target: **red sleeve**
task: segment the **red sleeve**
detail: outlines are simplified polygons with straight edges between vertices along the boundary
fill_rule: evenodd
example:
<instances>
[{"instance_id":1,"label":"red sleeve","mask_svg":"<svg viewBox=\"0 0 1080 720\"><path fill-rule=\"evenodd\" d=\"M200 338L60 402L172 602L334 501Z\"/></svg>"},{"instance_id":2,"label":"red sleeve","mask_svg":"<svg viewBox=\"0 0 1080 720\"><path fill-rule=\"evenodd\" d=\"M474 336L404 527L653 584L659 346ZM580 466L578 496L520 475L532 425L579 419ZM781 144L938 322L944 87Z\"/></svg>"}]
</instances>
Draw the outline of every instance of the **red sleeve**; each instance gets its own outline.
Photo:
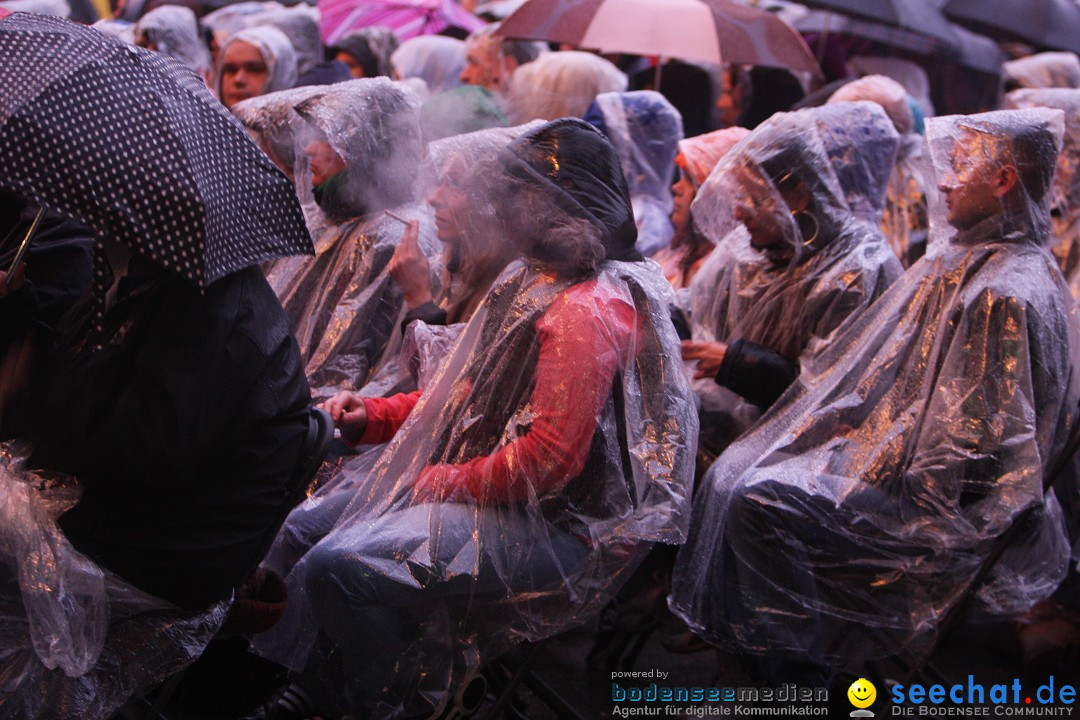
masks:
<instances>
[{"instance_id":1,"label":"red sleeve","mask_svg":"<svg viewBox=\"0 0 1080 720\"><path fill-rule=\"evenodd\" d=\"M361 445L385 443L389 441L405 421L420 397L422 391L418 390L408 394L400 393L388 398L377 397L369 398L364 396L363 400L367 414L367 424L364 432L356 444Z\"/></svg>"},{"instance_id":2,"label":"red sleeve","mask_svg":"<svg viewBox=\"0 0 1080 720\"><path fill-rule=\"evenodd\" d=\"M487 456L458 465L439 465L426 468L417 481L417 500L461 500L494 503L513 503L558 492L566 483L582 471L587 460L597 421L611 392L613 378L626 357L635 325L636 312L631 304L594 280L576 286L556 300L537 324L540 346L535 387L531 401L535 416L528 432Z\"/></svg>"}]
</instances>

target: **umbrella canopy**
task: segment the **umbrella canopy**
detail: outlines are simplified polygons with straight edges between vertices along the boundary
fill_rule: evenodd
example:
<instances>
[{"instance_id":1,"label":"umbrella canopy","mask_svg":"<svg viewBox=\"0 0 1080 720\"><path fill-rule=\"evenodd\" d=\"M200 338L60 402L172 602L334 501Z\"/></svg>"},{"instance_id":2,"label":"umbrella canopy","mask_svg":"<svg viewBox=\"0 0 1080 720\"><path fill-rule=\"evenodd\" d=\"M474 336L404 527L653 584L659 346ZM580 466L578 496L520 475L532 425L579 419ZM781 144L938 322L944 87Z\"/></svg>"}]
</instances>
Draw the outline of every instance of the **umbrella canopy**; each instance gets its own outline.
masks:
<instances>
[{"instance_id":1,"label":"umbrella canopy","mask_svg":"<svg viewBox=\"0 0 1080 720\"><path fill-rule=\"evenodd\" d=\"M951 19L976 31L997 37L1021 40L1042 48L1073 51L1080 53L1080 6L1069 0L1025 0L1022 4L1011 0L950 0L944 3L942 10Z\"/></svg>"},{"instance_id":2,"label":"umbrella canopy","mask_svg":"<svg viewBox=\"0 0 1080 720\"><path fill-rule=\"evenodd\" d=\"M740 63L781 67L820 74L820 70L805 42L794 28L772 13L723 0L529 0L502 23L496 34L511 37L570 43L578 47L610 52L622 52L699 60L714 63Z\"/></svg>"},{"instance_id":3,"label":"umbrella canopy","mask_svg":"<svg viewBox=\"0 0 1080 720\"><path fill-rule=\"evenodd\" d=\"M858 38L923 56L934 57L982 72L994 74L1000 73L1002 65L1006 58L996 43L988 38L969 31L955 24L949 24L953 40L947 43L928 35L914 32L895 26L824 11L811 11L792 23L800 32L809 33L834 34Z\"/></svg>"},{"instance_id":4,"label":"umbrella canopy","mask_svg":"<svg viewBox=\"0 0 1080 720\"><path fill-rule=\"evenodd\" d=\"M425 34L435 34L451 26L457 26L471 32L485 25L484 21L469 12L453 0L319 0L318 5L321 15L322 36L327 45L333 45L348 32L370 26L388 27L402 40Z\"/></svg>"},{"instance_id":5,"label":"umbrella canopy","mask_svg":"<svg viewBox=\"0 0 1080 720\"><path fill-rule=\"evenodd\" d=\"M19 13L0 16L0 186L92 226L99 237L114 237L171 271L202 287L232 272L277 257L314 252L291 184L254 144L236 120L209 94L200 78L172 58L130 46L92 29L57 18Z\"/></svg>"},{"instance_id":6,"label":"umbrella canopy","mask_svg":"<svg viewBox=\"0 0 1080 720\"><path fill-rule=\"evenodd\" d=\"M927 36L941 42L948 43L954 42L954 37L948 22L933 0L798 0L804 6L837 13L845 16L867 20L903 29L916 34Z\"/></svg>"}]
</instances>

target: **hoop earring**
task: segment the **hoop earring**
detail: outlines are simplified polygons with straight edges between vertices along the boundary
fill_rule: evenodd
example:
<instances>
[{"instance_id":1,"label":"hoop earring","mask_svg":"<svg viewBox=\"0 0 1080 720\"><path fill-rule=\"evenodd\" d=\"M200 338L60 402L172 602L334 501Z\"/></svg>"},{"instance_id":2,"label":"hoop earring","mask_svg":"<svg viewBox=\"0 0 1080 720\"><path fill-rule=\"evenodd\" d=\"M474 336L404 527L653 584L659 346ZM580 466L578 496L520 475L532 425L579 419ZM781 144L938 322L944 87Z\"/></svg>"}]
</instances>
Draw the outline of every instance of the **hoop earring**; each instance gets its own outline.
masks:
<instances>
[{"instance_id":1,"label":"hoop earring","mask_svg":"<svg viewBox=\"0 0 1080 720\"><path fill-rule=\"evenodd\" d=\"M820 228L819 223L814 214L806 210L801 210L792 214L796 219L796 223L799 224L797 219L801 214L811 218L814 225L814 230L812 236L802 242L804 247L812 245L817 240Z\"/></svg>"}]
</instances>

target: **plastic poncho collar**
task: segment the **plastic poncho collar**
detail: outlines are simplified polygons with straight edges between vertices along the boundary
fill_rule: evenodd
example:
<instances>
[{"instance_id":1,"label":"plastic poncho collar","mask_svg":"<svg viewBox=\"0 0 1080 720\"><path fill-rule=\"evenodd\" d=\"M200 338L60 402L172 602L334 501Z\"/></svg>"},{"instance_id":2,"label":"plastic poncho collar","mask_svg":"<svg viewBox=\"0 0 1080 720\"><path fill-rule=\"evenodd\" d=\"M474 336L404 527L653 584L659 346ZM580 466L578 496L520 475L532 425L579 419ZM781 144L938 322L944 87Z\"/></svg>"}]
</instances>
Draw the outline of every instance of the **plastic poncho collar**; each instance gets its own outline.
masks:
<instances>
[{"instance_id":1,"label":"plastic poncho collar","mask_svg":"<svg viewBox=\"0 0 1080 720\"><path fill-rule=\"evenodd\" d=\"M294 109L322 135L345 163L339 208L336 220L374 212L410 201L415 197L415 183L422 152L418 99L405 85L381 78L353 80L327 87L324 93L300 102ZM298 153L302 151L311 133L297 133Z\"/></svg>"},{"instance_id":2,"label":"plastic poncho collar","mask_svg":"<svg viewBox=\"0 0 1080 720\"><path fill-rule=\"evenodd\" d=\"M1080 389L1074 360L1080 348L1080 319L1038 230L1023 221L1042 213L1035 208L1012 208L943 243L914 266L819 355L804 361L799 380L750 431L720 457L697 490L690 539L678 557L670 605L702 636L719 645L830 670L853 669L868 658L901 655L916 662L931 649L938 621L957 602L998 536L1027 509L1035 509L1033 521L1014 541L977 594L981 605L998 613L1022 610L1052 593L1065 572L1069 550L1056 501L1043 493L1044 474L1056 466L1075 423ZM1052 140L1061 116L1013 113L929 120L931 138L958 137L973 123L1005 144L1024 134ZM953 156L935 151L931 156L940 175L955 172ZM996 166L1001 146L982 145L994 153L982 161ZM958 164L978 148L966 143ZM1052 168L1052 151L1038 161ZM944 208L936 208L935 223L944 220Z\"/></svg>"},{"instance_id":3,"label":"plastic poncho collar","mask_svg":"<svg viewBox=\"0 0 1080 720\"><path fill-rule=\"evenodd\" d=\"M176 58L202 76L211 70L211 61L209 50L201 38L197 19L191 9L176 5L165 5L153 9L141 18L135 26L135 39L139 42L146 40L153 44L158 52Z\"/></svg>"},{"instance_id":4,"label":"plastic poncho collar","mask_svg":"<svg viewBox=\"0 0 1080 720\"><path fill-rule=\"evenodd\" d=\"M240 30L231 35L221 46L218 57L224 58L228 47L235 42L245 42L258 49L268 69L268 78L262 92L268 93L292 88L298 78L296 55L291 42L279 29L267 26L257 26ZM220 68L214 88L220 98L222 87Z\"/></svg>"}]
</instances>

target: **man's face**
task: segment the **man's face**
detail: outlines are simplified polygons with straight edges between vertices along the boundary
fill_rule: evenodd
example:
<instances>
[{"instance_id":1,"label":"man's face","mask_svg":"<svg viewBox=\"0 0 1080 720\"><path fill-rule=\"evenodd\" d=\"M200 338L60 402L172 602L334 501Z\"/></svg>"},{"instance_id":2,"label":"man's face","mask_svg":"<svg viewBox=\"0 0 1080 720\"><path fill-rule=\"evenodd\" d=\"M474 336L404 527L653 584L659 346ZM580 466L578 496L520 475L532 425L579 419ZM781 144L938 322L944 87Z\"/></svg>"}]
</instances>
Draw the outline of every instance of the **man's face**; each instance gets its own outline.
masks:
<instances>
[{"instance_id":1,"label":"man's face","mask_svg":"<svg viewBox=\"0 0 1080 720\"><path fill-rule=\"evenodd\" d=\"M306 144L304 151L309 159L313 186L317 188L330 179L345 169L345 162L332 147L324 136L318 135Z\"/></svg>"},{"instance_id":2,"label":"man's face","mask_svg":"<svg viewBox=\"0 0 1080 720\"><path fill-rule=\"evenodd\" d=\"M248 43L238 40L228 46L222 59L221 74L221 102L228 108L240 101L263 94L269 78L269 70L259 49Z\"/></svg>"},{"instance_id":3,"label":"man's face","mask_svg":"<svg viewBox=\"0 0 1080 720\"><path fill-rule=\"evenodd\" d=\"M498 76L497 55L495 41L490 38L484 37L468 42L466 50L466 64L460 75L461 82L467 85L479 86L495 91L501 83Z\"/></svg>"},{"instance_id":4,"label":"man's face","mask_svg":"<svg viewBox=\"0 0 1080 720\"><path fill-rule=\"evenodd\" d=\"M949 169L939 183L939 190L944 194L948 210L947 221L958 230L966 230L984 219L1002 211L1001 200L994 192L1000 160L991 140L981 133L963 130L949 152Z\"/></svg>"}]
</instances>

